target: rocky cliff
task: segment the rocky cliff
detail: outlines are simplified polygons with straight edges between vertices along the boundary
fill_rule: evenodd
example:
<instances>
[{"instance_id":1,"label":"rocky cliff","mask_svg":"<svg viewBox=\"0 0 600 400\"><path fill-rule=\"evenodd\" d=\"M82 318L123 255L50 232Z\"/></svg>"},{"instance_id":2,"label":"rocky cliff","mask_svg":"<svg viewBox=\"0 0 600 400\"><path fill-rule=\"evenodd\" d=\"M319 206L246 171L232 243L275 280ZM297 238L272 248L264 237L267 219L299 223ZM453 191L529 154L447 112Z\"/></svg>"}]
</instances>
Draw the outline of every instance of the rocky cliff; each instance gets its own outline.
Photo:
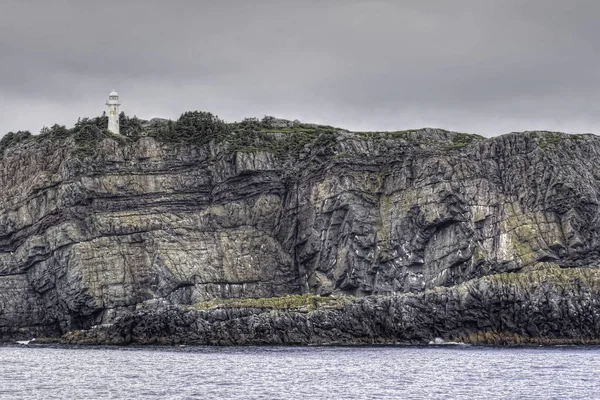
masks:
<instances>
[{"instance_id":1,"label":"rocky cliff","mask_svg":"<svg viewBox=\"0 0 600 400\"><path fill-rule=\"evenodd\" d=\"M28 336L64 337L78 341L148 342L165 341L212 343L319 343L341 341L426 341L436 337L471 341L485 337L532 339L599 340L597 269L600 265L600 140L597 136L536 132L515 133L489 139L435 129L380 133L363 133L293 123L248 129L236 125L226 138L203 143L178 143L144 135L133 138L102 136L88 142L69 135L27 138L4 148L0 163L0 337L5 340ZM283 307L257 306L252 301L278 298L305 299L308 304Z\"/></svg>"}]
</instances>

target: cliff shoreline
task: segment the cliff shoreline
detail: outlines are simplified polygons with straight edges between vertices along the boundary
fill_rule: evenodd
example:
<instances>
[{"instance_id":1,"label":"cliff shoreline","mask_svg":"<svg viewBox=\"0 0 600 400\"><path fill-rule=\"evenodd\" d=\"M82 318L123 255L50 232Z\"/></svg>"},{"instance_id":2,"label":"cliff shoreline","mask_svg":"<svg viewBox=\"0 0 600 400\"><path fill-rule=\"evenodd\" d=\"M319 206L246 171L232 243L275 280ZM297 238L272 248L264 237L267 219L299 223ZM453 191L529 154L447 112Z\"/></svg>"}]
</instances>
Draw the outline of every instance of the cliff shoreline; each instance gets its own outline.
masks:
<instances>
[{"instance_id":1,"label":"cliff shoreline","mask_svg":"<svg viewBox=\"0 0 600 400\"><path fill-rule=\"evenodd\" d=\"M110 324L87 330L67 332L58 342L67 344L210 345L318 345L385 344L426 345L436 341L480 345L527 345L600 344L598 329L600 325L600 271L576 270L563 271L553 265L544 265L538 270L527 273L498 275L475 280L449 288L438 288L421 293L392 296L369 296L360 298L307 296L290 296L268 299L248 299L217 304L211 302L187 307L157 304L123 315Z\"/></svg>"},{"instance_id":2,"label":"cliff shoreline","mask_svg":"<svg viewBox=\"0 0 600 400\"><path fill-rule=\"evenodd\" d=\"M490 139L437 129L390 132L351 132L336 128L280 120L252 121L228 125L210 118L207 125L191 126L160 121L129 121L131 136L114 137L86 120L71 130L55 128L39 137L15 134L0 145L0 341L41 337L74 343L312 344L379 341L425 343L436 338L470 343L593 342L599 339L597 273L600 267L600 137L542 132L514 133ZM318 305L297 306L297 299L313 299Z\"/></svg>"}]
</instances>

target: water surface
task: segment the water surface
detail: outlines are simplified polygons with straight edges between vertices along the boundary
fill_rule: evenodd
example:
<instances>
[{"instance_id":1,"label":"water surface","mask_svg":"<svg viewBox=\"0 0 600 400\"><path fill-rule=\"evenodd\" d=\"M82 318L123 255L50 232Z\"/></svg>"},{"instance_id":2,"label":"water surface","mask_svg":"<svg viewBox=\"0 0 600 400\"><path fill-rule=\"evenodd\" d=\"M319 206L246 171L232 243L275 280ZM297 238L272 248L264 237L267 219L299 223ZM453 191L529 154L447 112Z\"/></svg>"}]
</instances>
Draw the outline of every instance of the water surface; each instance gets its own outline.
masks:
<instances>
[{"instance_id":1,"label":"water surface","mask_svg":"<svg viewBox=\"0 0 600 400\"><path fill-rule=\"evenodd\" d=\"M451 347L248 347L120 348L26 347L0 346L0 399L329 399L487 399L492 398L519 399L600 399L600 347L514 348Z\"/></svg>"}]
</instances>

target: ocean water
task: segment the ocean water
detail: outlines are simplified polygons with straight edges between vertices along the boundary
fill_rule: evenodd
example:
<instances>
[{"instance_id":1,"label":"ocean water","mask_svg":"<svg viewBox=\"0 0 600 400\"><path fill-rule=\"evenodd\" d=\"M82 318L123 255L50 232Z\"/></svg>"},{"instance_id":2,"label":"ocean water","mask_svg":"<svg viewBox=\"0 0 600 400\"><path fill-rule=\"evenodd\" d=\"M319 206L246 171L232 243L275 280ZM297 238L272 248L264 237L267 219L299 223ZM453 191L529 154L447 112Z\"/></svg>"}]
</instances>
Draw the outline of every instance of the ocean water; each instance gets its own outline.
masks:
<instances>
[{"instance_id":1,"label":"ocean water","mask_svg":"<svg viewBox=\"0 0 600 400\"><path fill-rule=\"evenodd\" d=\"M31 345L26 347L8 346L0 347L0 399L298 399L600 399L600 347L515 348L457 347L233 347L225 348L201 347L113 348L36 347Z\"/></svg>"}]
</instances>

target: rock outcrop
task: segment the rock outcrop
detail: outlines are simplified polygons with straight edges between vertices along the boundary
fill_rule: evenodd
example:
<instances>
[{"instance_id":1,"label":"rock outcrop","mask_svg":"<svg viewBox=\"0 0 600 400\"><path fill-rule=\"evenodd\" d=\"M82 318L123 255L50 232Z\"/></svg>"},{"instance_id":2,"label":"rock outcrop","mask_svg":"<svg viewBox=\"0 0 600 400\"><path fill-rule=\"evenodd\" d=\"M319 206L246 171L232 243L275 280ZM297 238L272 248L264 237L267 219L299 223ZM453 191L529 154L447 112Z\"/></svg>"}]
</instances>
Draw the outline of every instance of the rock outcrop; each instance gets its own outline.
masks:
<instances>
[{"instance_id":1,"label":"rock outcrop","mask_svg":"<svg viewBox=\"0 0 600 400\"><path fill-rule=\"evenodd\" d=\"M114 323L87 330L70 332L63 337L63 343L80 344L158 344L247 345L282 344L288 345L325 344L423 344L463 343L504 345L527 344L599 344L598 328L600 324L600 270L576 269L563 270L551 265L543 265L541 270L523 273L494 275L473 280L451 287L439 287L422 292L390 296L370 296L358 298L338 297L313 297L309 296L285 298L281 301L246 301L228 304L190 307L150 305L117 318Z\"/></svg>"},{"instance_id":2,"label":"rock outcrop","mask_svg":"<svg viewBox=\"0 0 600 400\"><path fill-rule=\"evenodd\" d=\"M256 343L256 325L291 333L266 336L274 343L313 343L385 339L407 341L437 337L466 339L488 331L506 335L599 339L594 308L599 298L594 286L578 285L579 278L573 275L567 291L525 277L545 262L555 272L590 274L599 268L600 140L597 136L535 132L515 133L488 139L434 129L389 133L354 133L338 130L328 142L318 135L292 155L283 154L279 145L294 124L264 131L270 145L238 146L227 140L201 145L164 143L150 136L137 139L106 138L94 144L92 155L80 152L75 139L30 138L5 149L0 162L0 338L6 340L29 335L55 337L78 330L109 340L148 342L165 335L155 326L170 326L172 317L185 322L171 337L201 343ZM305 294L353 299L341 308L303 312L292 310L274 312L248 307L198 311L193 305L216 299L253 299ZM590 316L581 331L569 327L581 322L568 313L571 302ZM526 282L509 288L492 278L510 279L513 275ZM533 318L535 327L523 325Z\"/></svg>"}]
</instances>

